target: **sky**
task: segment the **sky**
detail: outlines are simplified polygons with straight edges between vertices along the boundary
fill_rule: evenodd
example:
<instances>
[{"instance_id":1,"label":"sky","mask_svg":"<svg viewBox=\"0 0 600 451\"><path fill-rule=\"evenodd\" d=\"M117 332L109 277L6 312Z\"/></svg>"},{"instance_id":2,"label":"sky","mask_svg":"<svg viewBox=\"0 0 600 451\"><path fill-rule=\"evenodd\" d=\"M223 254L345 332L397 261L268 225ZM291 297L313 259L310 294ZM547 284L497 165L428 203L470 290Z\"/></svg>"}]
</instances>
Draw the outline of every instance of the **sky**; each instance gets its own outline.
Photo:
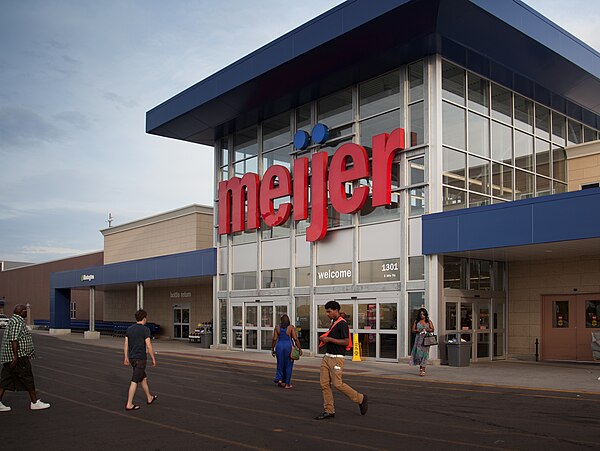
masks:
<instances>
[{"instance_id":1,"label":"sky","mask_svg":"<svg viewBox=\"0 0 600 451\"><path fill-rule=\"evenodd\" d=\"M213 181L212 150L208 147L145 134L145 112L224 67L342 2L338 0L221 0L183 0L167 2L156 0L0 0L0 260L39 263L102 250L104 241L100 230L108 227L108 214L112 214L114 226L193 204L212 205ZM599 51L600 33L596 32L600 17L597 0L569 0L567 9L564 0L526 0L529 5Z\"/></svg>"}]
</instances>

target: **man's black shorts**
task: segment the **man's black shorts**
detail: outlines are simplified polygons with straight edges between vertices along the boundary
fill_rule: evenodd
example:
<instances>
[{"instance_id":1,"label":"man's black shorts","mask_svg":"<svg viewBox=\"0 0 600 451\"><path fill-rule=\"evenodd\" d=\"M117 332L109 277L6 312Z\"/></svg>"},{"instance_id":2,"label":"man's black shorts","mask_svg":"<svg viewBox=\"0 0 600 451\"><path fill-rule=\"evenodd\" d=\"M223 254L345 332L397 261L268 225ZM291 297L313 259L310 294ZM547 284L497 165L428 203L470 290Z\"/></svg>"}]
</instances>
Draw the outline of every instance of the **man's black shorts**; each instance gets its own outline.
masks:
<instances>
[{"instance_id":1,"label":"man's black shorts","mask_svg":"<svg viewBox=\"0 0 600 451\"><path fill-rule=\"evenodd\" d=\"M133 372L131 381L137 383L141 382L143 379L147 377L145 370L147 362L147 360L131 360L130 362L133 368Z\"/></svg>"},{"instance_id":2,"label":"man's black shorts","mask_svg":"<svg viewBox=\"0 0 600 451\"><path fill-rule=\"evenodd\" d=\"M16 365L14 368L10 368L10 362L3 364L0 379L0 387L5 390L12 391L34 391L35 387L31 364L29 357L19 357Z\"/></svg>"}]
</instances>

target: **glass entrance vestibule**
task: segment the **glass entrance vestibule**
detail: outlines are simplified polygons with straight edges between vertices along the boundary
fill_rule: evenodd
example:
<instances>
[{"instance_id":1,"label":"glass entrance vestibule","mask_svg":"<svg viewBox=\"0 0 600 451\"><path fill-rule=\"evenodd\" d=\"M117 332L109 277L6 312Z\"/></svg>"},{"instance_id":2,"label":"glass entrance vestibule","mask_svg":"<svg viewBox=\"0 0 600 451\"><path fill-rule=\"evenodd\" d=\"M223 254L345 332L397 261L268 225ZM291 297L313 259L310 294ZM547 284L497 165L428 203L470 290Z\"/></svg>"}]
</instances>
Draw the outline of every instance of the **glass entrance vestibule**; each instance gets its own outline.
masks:
<instances>
[{"instance_id":1,"label":"glass entrance vestibule","mask_svg":"<svg viewBox=\"0 0 600 451\"><path fill-rule=\"evenodd\" d=\"M491 360L504 359L506 355L505 350L506 331L505 310L505 300L492 298L446 297L444 301L444 327L443 334L447 343L471 343L471 357L472 361L483 360Z\"/></svg>"},{"instance_id":2,"label":"glass entrance vestibule","mask_svg":"<svg viewBox=\"0 0 600 451\"><path fill-rule=\"evenodd\" d=\"M288 313L289 309L289 301L257 300L254 299L250 300L237 300L231 302L231 347L235 349L253 351L270 351L272 342L273 332L275 325L279 324L281 316Z\"/></svg>"},{"instance_id":3,"label":"glass entrance vestibule","mask_svg":"<svg viewBox=\"0 0 600 451\"><path fill-rule=\"evenodd\" d=\"M371 297L360 298L346 297L334 298L341 305L341 311L345 315L351 334L357 334L362 357L380 360L390 360L397 361L399 349L402 349L401 337L398 330L399 298L396 296L387 298ZM316 332L317 336L328 330L330 324L324 305L333 298L330 295L327 299L317 298L314 304L316 323ZM317 344L317 354L325 353L324 347L319 348ZM318 343L316 335L314 343Z\"/></svg>"}]
</instances>

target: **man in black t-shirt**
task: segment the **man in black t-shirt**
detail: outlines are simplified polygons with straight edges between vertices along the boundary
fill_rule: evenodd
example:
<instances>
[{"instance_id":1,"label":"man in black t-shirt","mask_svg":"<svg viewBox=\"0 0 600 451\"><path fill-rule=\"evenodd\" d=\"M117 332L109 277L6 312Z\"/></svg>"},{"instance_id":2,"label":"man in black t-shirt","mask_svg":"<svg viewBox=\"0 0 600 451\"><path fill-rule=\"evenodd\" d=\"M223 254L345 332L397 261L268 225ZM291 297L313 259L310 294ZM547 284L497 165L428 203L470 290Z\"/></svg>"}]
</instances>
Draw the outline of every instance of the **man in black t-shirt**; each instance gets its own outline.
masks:
<instances>
[{"instance_id":1,"label":"man in black t-shirt","mask_svg":"<svg viewBox=\"0 0 600 451\"><path fill-rule=\"evenodd\" d=\"M138 383L140 383L147 399L147 404L150 405L157 399L157 395L151 395L149 389L145 370L147 361L147 352L151 357L153 366L156 366L156 362L150 339L150 329L146 326L147 318L147 312L143 310L138 310L135 314L136 324L131 325L126 332L124 346L124 365L131 365L133 369L133 373L128 393L128 398L126 406L126 411L137 410L141 407L132 403L136 392Z\"/></svg>"},{"instance_id":2,"label":"man in black t-shirt","mask_svg":"<svg viewBox=\"0 0 600 451\"><path fill-rule=\"evenodd\" d=\"M331 384L345 395L353 402L359 405L361 415L367 414L368 402L367 395L361 394L348 385L343 382L342 378L346 348L349 342L349 330L345 319L340 316L340 306L338 302L334 301L330 301L325 304L326 313L328 317L332 322L330 329L318 339L325 345L326 353L321 363L320 372L320 385L322 390L324 401L324 412L315 418L318 420L330 419L335 417L334 401Z\"/></svg>"}]
</instances>

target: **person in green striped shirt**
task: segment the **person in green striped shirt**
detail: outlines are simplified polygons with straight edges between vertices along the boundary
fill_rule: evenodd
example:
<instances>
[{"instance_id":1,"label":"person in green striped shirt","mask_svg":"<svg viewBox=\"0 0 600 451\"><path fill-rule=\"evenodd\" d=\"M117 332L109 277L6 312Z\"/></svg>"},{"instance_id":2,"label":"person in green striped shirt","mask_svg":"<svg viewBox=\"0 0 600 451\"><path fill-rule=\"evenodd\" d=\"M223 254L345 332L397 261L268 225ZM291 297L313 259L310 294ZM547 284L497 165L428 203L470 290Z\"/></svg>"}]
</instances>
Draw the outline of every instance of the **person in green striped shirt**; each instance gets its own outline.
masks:
<instances>
[{"instance_id":1,"label":"person in green striped shirt","mask_svg":"<svg viewBox=\"0 0 600 451\"><path fill-rule=\"evenodd\" d=\"M31 401L30 410L41 410L49 408L50 404L42 402L37 396L30 359L35 358L35 354L32 336L26 325L27 309L25 305L20 304L15 307L14 313L5 330L0 351L0 362L2 366L0 377L0 412L11 411L10 407L3 404L2 399L5 391L28 391Z\"/></svg>"}]
</instances>

